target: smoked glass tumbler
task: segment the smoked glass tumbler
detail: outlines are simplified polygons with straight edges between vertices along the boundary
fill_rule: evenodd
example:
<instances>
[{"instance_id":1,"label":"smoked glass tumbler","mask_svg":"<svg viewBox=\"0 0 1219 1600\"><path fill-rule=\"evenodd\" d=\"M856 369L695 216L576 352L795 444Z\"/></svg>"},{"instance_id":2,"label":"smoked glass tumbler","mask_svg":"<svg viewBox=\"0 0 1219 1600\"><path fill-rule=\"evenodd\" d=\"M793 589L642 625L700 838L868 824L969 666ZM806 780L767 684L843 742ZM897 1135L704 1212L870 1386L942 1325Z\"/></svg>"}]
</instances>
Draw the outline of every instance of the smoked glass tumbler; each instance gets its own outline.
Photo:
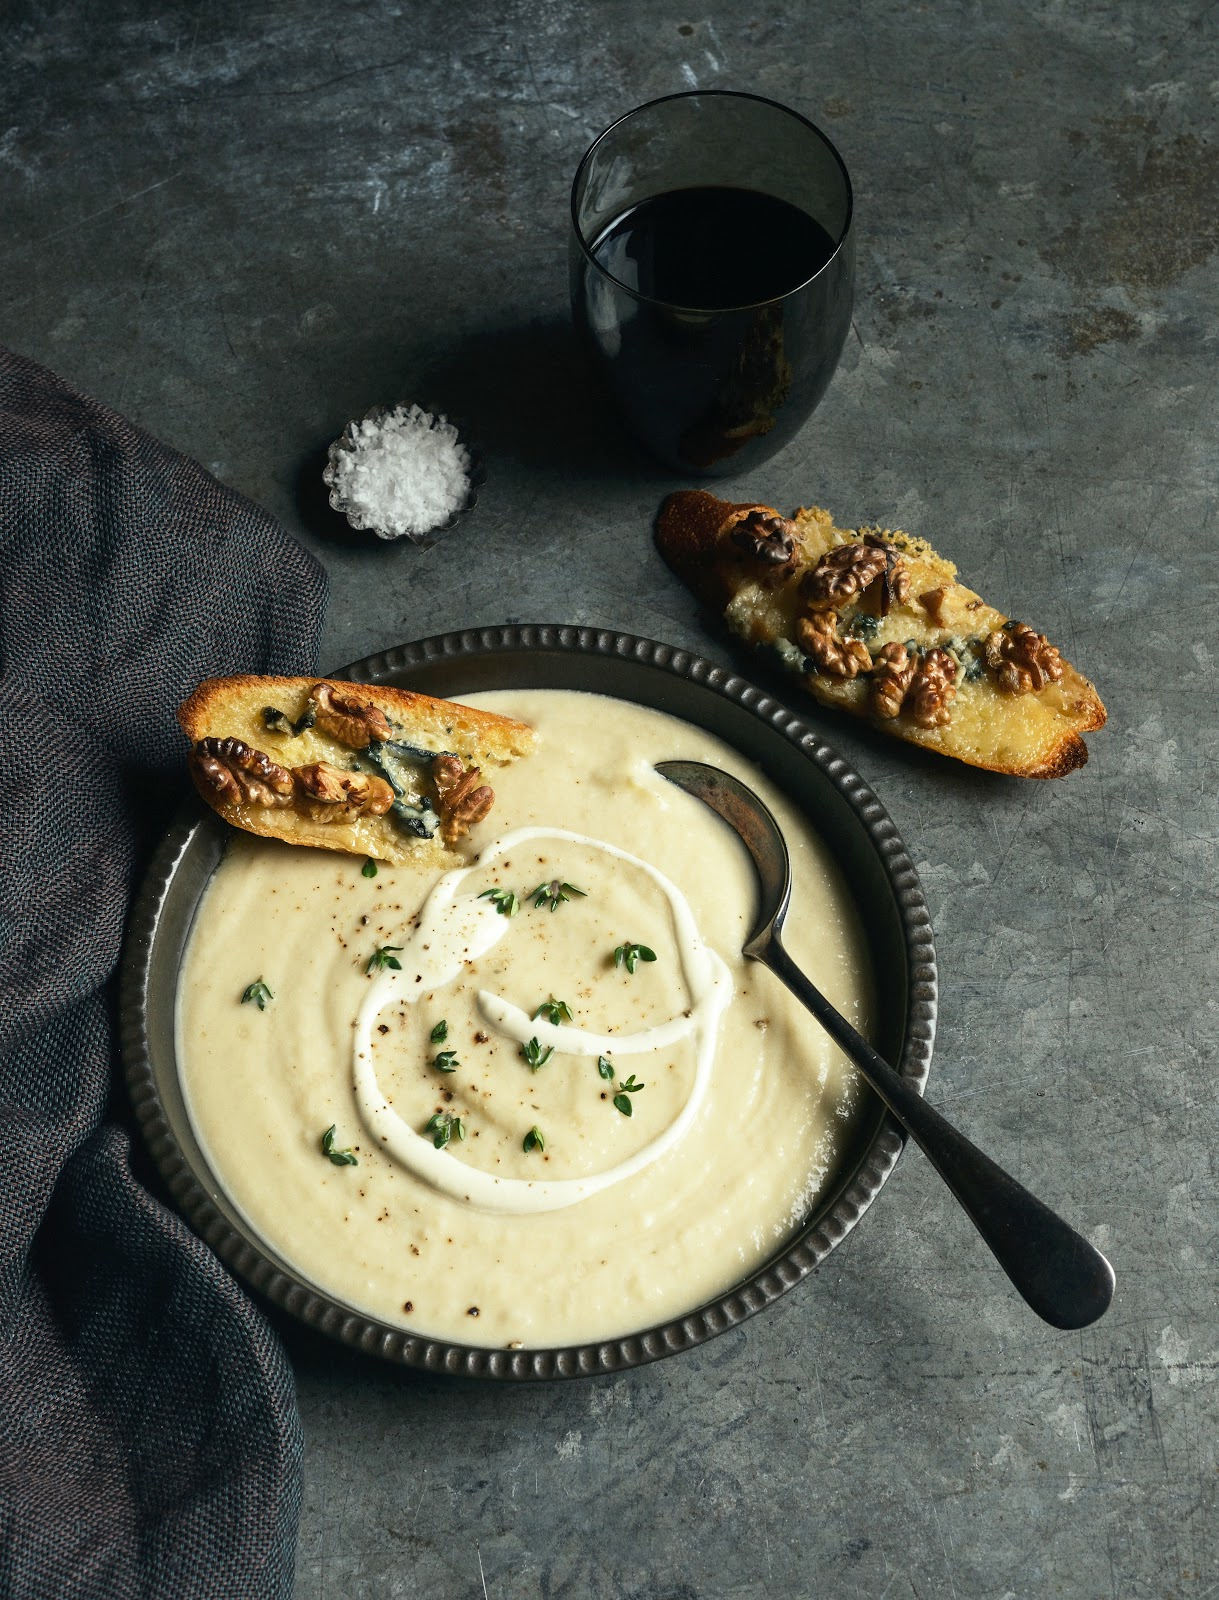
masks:
<instances>
[{"instance_id":1,"label":"smoked glass tumbler","mask_svg":"<svg viewBox=\"0 0 1219 1600\"><path fill-rule=\"evenodd\" d=\"M695 91L650 102L615 121L591 144L575 175L571 198L570 284L574 320L628 427L654 456L685 475L721 476L747 470L786 444L819 403L835 370L851 320L854 272L853 196L845 163L826 135L797 112L760 96L720 91Z\"/></svg>"}]
</instances>

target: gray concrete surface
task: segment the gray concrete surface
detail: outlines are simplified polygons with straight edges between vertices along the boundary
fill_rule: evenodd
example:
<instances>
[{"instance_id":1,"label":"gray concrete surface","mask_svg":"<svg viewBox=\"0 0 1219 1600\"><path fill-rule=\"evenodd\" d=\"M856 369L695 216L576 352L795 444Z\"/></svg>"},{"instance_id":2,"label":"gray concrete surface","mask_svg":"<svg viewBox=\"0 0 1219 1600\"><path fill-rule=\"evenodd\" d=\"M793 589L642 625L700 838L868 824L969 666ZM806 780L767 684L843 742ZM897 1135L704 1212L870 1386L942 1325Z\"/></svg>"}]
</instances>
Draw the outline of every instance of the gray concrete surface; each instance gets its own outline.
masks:
<instances>
[{"instance_id":1,"label":"gray concrete surface","mask_svg":"<svg viewBox=\"0 0 1219 1600\"><path fill-rule=\"evenodd\" d=\"M384 1370L288 1329L308 1438L298 1596L614 1600L763 1596L1201 1600L1219 1592L1216 1094L1216 484L1217 13L1201 0L1073 5L751 0L688 9L682 0L254 5L218 0L16 2L0 32L0 338L112 403L271 509L324 559L334 579L326 664L449 627L514 619L614 624L728 660L729 652L650 550L649 521L671 483L608 426L568 347L564 261L567 182L589 136L632 103L690 85L748 88L794 103L838 140L857 182L860 251L855 334L822 409L792 446L729 492L900 523L931 536L979 589L1046 630L1101 686L1111 717L1082 773L1039 787L952 768L810 711L883 796L919 865L934 914L944 986L932 1097L1112 1254L1119 1291L1107 1318L1075 1336L1042 1328L1010 1292L921 1155L909 1151L869 1218L819 1272L771 1312L697 1352L606 1381L530 1389L460 1386ZM429 553L342 538L319 499L317 456L350 415L392 398L433 400L469 416L488 448L489 480L475 515Z\"/></svg>"}]
</instances>

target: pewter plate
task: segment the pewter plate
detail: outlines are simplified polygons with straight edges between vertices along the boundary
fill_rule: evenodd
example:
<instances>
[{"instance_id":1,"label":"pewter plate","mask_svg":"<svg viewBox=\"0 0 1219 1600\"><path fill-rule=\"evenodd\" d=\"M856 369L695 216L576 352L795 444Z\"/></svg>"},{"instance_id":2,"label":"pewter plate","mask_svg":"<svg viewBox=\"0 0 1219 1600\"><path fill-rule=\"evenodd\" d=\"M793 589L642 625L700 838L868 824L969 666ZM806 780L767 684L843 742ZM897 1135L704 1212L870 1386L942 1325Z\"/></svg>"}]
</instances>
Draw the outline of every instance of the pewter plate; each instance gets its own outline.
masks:
<instances>
[{"instance_id":1,"label":"pewter plate","mask_svg":"<svg viewBox=\"0 0 1219 1600\"><path fill-rule=\"evenodd\" d=\"M203 1155L187 1116L175 1054L174 1015L177 975L195 911L223 851L227 829L210 811L192 801L162 841L132 909L121 977L122 1045L129 1091L149 1149L180 1211L226 1263L253 1288L309 1325L352 1347L410 1367L462 1376L521 1380L583 1376L634 1367L697 1345L762 1310L812 1271L859 1221L892 1171L903 1145L901 1129L869 1094L829 1186L803 1228L760 1269L719 1297L672 1321L626 1336L559 1349L490 1349L433 1339L376 1321L309 1282L241 1219ZM855 895L877 981L880 1050L921 1093L928 1073L935 1030L937 975L929 916L917 875L892 821L861 777L793 713L748 681L683 650L630 635L570 626L502 626L445 634L368 658L332 676L397 685L444 697L490 689L563 688L607 694L682 717L726 741L760 768L799 805L830 847Z\"/></svg>"}]
</instances>

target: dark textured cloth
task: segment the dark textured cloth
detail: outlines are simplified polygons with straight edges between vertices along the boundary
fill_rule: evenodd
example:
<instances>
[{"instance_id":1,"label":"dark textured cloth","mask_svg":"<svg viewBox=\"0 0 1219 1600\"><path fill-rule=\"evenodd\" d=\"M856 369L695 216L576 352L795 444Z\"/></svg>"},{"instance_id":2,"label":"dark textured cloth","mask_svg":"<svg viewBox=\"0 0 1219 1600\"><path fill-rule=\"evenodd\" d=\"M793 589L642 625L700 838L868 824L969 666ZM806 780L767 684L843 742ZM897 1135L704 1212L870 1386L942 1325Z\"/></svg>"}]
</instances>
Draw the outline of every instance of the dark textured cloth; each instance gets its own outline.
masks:
<instances>
[{"instance_id":1,"label":"dark textured cloth","mask_svg":"<svg viewBox=\"0 0 1219 1600\"><path fill-rule=\"evenodd\" d=\"M322 569L264 513L188 461L30 362L0 350L0 1339L0 1596L32 1600L283 1596L290 1593L299 1497L300 1431L290 1370L273 1332L205 1246L137 1181L116 1087L115 974L133 880L183 787L185 746L173 712L202 677L238 671L300 672L314 666L326 596Z\"/></svg>"}]
</instances>

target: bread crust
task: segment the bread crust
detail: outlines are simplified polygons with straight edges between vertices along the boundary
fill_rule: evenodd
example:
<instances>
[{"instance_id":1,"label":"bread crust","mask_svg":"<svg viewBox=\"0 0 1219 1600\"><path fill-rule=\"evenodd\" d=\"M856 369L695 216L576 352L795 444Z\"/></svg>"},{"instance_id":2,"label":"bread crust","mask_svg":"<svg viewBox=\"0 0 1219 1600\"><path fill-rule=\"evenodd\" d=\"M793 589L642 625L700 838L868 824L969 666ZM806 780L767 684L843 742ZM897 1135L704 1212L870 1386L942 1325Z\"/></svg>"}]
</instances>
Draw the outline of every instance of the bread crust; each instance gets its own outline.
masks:
<instances>
[{"instance_id":1,"label":"bread crust","mask_svg":"<svg viewBox=\"0 0 1219 1600\"><path fill-rule=\"evenodd\" d=\"M770 517L781 515L774 508L756 503L727 503L703 491L680 491L669 496L662 507L656 526L656 544L669 565L705 605L721 608L726 606L741 581L746 566L736 557L727 541L735 525L756 510Z\"/></svg>"},{"instance_id":2,"label":"bread crust","mask_svg":"<svg viewBox=\"0 0 1219 1600\"><path fill-rule=\"evenodd\" d=\"M178 721L194 748L203 739L237 739L289 769L322 761L345 768L352 766L355 751L315 726L298 734L269 730L262 713L272 706L291 724L300 718L312 691L321 684L349 696L355 689L361 702L375 706L387 716L403 740L437 752L453 753L467 767L478 767L483 774L531 752L537 739L532 728L514 719L389 685L358 685L326 678L239 675L203 681L178 709ZM409 835L391 815L372 815L322 822L296 808L224 803L200 778L193 761L190 774L200 797L228 823L245 831L299 845L359 854L393 863L442 862L452 854L439 835L428 840Z\"/></svg>"},{"instance_id":3,"label":"bread crust","mask_svg":"<svg viewBox=\"0 0 1219 1600\"><path fill-rule=\"evenodd\" d=\"M819 673L797 672L802 685L818 702L862 717L891 735L981 768L1013 776L1058 778L1084 765L1089 755L1082 734L1103 727L1107 715L1095 687L1065 660L1061 680L1031 694L1009 695L994 678L960 689L951 720L945 726L924 730L903 713L889 720L871 712L865 678L843 683ZM768 518L783 518L773 506L724 502L704 491L688 490L671 494L661 507L655 530L656 545L670 567L703 603L720 614L731 629L755 647L788 645L788 659L801 653L790 642L793 621L800 609L799 583L826 552L872 531L837 529L827 511L803 507L790 522L783 520L794 545L792 564L776 573L731 539L734 527L755 511ZM899 544L904 560L929 584L933 578L959 599L972 628L998 629L1010 620L956 581L956 569L921 540L884 529L884 538ZM907 629L923 646L939 644L954 631L932 625L929 616L916 601L897 607L890 630Z\"/></svg>"}]
</instances>

